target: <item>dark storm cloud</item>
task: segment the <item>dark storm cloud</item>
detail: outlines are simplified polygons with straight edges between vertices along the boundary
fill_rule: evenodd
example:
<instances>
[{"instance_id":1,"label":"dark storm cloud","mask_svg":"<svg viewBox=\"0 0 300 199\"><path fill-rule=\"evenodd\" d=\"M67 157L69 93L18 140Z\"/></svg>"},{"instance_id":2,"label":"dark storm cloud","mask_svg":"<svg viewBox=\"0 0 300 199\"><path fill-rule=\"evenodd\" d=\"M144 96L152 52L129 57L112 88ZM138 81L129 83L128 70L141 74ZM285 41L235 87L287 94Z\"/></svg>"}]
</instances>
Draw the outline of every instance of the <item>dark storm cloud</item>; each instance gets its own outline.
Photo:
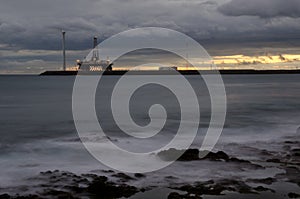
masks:
<instances>
[{"instance_id":1,"label":"dark storm cloud","mask_svg":"<svg viewBox=\"0 0 300 199\"><path fill-rule=\"evenodd\" d=\"M231 1L221 6L220 6L218 10L225 15L230 16L258 16L262 18L279 17L291 17L296 18L300 17L300 1L298 0L231 0Z\"/></svg>"},{"instance_id":2,"label":"dark storm cloud","mask_svg":"<svg viewBox=\"0 0 300 199\"><path fill-rule=\"evenodd\" d=\"M299 0L235 0L228 2L228 0L153 0L149 1L135 0L16 0L0 0L0 58L8 62L1 62L0 66L9 65L20 67L21 61L28 60L28 64L37 65L40 61L33 62L29 60L41 60L46 67L51 67L52 62L61 63L61 29L67 30L66 45L70 55L70 50L79 51L68 56L69 63L73 64L75 59L80 59L84 57L84 52L92 48L92 38L96 35L101 41L117 33L131 28L153 26L173 29L184 33L201 43L213 55L229 54L253 52L263 46L274 48L284 46L291 48L300 46L300 21ZM21 50L33 51L30 55L23 55ZM36 53L41 50L46 50L43 55ZM13 58L18 62L12 63ZM57 51L55 56L52 51Z\"/></svg>"},{"instance_id":3,"label":"dark storm cloud","mask_svg":"<svg viewBox=\"0 0 300 199\"><path fill-rule=\"evenodd\" d=\"M276 39L278 35L282 39L288 39L294 37L287 30L293 31L293 35L300 33L300 29L294 24L299 24L299 19L281 19L277 21L266 21L244 16L234 18L222 15L219 11L229 15L234 15L236 9L251 9L258 12L265 12L267 16L276 14L276 9L273 7L280 7L278 13L297 13L291 8L297 9L296 0L285 0L293 3L278 4L279 0L254 0L249 1L235 0L229 3L224 0L155 0L149 1L127 0L54 0L50 1L44 0L12 0L8 1L4 0L0 0L1 4L0 11L0 44L6 44L24 49L36 49L59 50L61 47L61 37L60 33L61 29L67 30L67 43L68 49L78 50L91 48L91 38L95 35L99 36L100 41L122 31L137 27L155 26L174 29L183 32L197 40L203 42L217 41L220 42L226 41L233 42L237 42L254 38L259 40ZM260 5L263 9L256 8L255 5ZM233 9L232 13L226 13Z\"/></svg>"}]
</instances>

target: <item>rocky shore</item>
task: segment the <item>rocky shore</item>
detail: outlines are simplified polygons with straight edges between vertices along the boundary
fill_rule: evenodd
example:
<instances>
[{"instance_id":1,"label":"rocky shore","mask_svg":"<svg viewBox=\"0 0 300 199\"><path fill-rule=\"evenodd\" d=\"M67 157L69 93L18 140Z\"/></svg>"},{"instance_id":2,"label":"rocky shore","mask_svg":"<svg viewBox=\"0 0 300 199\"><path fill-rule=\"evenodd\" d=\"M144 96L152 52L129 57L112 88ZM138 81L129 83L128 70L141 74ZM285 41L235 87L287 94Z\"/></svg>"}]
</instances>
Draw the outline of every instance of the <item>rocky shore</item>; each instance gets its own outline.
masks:
<instances>
[{"instance_id":1,"label":"rocky shore","mask_svg":"<svg viewBox=\"0 0 300 199\"><path fill-rule=\"evenodd\" d=\"M196 181L192 183L185 183L183 180L171 175L161 177L169 182L164 188L169 189L167 199L177 199L181 198L186 199L212 198L222 196L221 198L244 197L239 195L244 194L258 198L272 197L277 198L300 198L300 147L299 134L298 137L287 137L284 141L273 143L273 148L279 150L270 151L263 149L258 149L248 152L259 158L254 161L236 157L223 151L209 152L204 152L197 149L190 149L184 152L175 164L182 163L191 163L196 164L202 161L207 161L233 168L232 171L239 170L247 171L249 173L257 171L266 171L266 169L278 169L282 172L276 173L275 171L274 176L265 178L254 178L247 176L233 176L230 178L221 176L215 179ZM162 187L160 185L154 186L147 186L147 181L152 174L139 174L141 173L129 174L121 173L111 170L102 170L97 173L93 172L86 174L77 174L65 171L56 170L52 171L40 172L38 175L26 180L34 183L17 187L0 188L0 199L26 199L55 198L59 199L64 198L102 198L106 199L115 198L130 198L139 193L143 193L147 196L147 191ZM174 149L170 149L167 151L162 151L156 155L164 161L181 151ZM283 192L276 187L288 186L293 187L292 191ZM201 157L201 153L208 153L205 157ZM137 186L142 179L144 183ZM12 194L13 192L18 194Z\"/></svg>"}]
</instances>

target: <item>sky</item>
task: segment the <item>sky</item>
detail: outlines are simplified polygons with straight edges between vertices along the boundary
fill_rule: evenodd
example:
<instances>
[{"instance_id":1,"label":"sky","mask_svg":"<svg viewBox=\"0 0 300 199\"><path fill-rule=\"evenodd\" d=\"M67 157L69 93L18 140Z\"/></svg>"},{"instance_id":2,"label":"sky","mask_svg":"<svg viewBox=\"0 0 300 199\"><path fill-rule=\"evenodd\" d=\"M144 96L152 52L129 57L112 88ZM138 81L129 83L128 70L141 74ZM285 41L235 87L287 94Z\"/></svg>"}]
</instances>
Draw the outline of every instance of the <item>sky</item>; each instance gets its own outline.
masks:
<instances>
[{"instance_id":1,"label":"sky","mask_svg":"<svg viewBox=\"0 0 300 199\"><path fill-rule=\"evenodd\" d=\"M213 58L218 66L222 68L232 67L239 68L253 67L258 69L271 68L293 68L300 67L300 0L153 0L149 1L137 0L12 0L0 0L0 74L15 73L39 73L46 70L55 70L60 69L62 64L61 45L61 28L67 32L67 66L75 65L75 60L84 58L91 49L93 36L98 36L100 42L119 32L139 27L159 27L168 28L182 32L199 42Z\"/></svg>"}]
</instances>

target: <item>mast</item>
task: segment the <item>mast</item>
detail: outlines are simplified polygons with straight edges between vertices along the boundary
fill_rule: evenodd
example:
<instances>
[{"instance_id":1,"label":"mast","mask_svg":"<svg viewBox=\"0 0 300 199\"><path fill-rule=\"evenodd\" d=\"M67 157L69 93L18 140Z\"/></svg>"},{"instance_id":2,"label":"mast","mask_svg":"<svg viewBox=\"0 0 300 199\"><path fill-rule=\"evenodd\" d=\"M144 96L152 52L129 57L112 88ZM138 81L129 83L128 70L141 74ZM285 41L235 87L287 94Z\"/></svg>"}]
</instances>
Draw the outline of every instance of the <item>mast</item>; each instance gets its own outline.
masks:
<instances>
[{"instance_id":1,"label":"mast","mask_svg":"<svg viewBox=\"0 0 300 199\"><path fill-rule=\"evenodd\" d=\"M94 37L93 48L93 55L92 60L94 61L98 61L99 59L99 52L97 46L98 45L97 36Z\"/></svg>"}]
</instances>

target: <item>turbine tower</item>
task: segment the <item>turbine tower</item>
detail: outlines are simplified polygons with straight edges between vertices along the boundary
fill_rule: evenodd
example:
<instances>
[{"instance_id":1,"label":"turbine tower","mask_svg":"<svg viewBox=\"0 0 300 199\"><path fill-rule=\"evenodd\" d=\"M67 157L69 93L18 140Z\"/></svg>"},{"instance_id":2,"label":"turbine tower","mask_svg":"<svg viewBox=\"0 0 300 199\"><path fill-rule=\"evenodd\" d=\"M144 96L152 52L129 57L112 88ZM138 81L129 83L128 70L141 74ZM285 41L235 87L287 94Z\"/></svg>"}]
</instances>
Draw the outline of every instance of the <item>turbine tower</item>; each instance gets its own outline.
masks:
<instances>
[{"instance_id":1,"label":"turbine tower","mask_svg":"<svg viewBox=\"0 0 300 199\"><path fill-rule=\"evenodd\" d=\"M62 38L63 36L62 41L63 56L63 71L66 71L66 57L65 42L65 35L66 33L63 29L62 32Z\"/></svg>"}]
</instances>

